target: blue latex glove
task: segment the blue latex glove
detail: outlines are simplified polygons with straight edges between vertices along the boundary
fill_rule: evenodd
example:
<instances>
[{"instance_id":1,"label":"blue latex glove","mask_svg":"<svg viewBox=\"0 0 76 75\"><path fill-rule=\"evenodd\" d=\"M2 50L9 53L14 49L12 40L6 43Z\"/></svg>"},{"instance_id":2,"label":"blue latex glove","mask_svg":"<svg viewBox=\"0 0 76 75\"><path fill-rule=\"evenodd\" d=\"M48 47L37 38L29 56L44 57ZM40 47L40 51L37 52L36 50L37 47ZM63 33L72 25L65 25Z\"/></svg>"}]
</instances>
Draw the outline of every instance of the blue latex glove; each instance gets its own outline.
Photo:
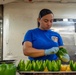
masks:
<instances>
[{"instance_id":1,"label":"blue latex glove","mask_svg":"<svg viewBox=\"0 0 76 75\"><path fill-rule=\"evenodd\" d=\"M47 49L44 51L45 55L56 54L58 52L59 48L57 47L53 47L49 49Z\"/></svg>"},{"instance_id":2,"label":"blue latex glove","mask_svg":"<svg viewBox=\"0 0 76 75\"><path fill-rule=\"evenodd\" d=\"M59 58L64 62L69 62L70 60L70 58L68 54L65 54L61 57Z\"/></svg>"}]
</instances>

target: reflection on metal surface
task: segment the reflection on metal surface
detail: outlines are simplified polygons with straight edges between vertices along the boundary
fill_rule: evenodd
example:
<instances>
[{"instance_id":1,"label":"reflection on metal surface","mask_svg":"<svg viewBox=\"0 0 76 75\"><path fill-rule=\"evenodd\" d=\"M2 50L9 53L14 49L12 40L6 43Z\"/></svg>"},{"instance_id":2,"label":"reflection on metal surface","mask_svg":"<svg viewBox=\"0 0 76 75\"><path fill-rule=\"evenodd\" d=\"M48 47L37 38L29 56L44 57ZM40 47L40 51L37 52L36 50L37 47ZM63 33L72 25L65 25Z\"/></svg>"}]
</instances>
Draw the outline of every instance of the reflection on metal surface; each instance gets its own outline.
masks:
<instances>
[{"instance_id":1,"label":"reflection on metal surface","mask_svg":"<svg viewBox=\"0 0 76 75\"><path fill-rule=\"evenodd\" d=\"M0 60L4 59L3 58L3 5L0 5Z\"/></svg>"},{"instance_id":2,"label":"reflection on metal surface","mask_svg":"<svg viewBox=\"0 0 76 75\"><path fill-rule=\"evenodd\" d=\"M54 21L53 25L51 29L59 33L61 36L63 40L64 44L64 46L67 50L70 56L71 60L72 60L76 61L76 19L68 19L68 21L63 21L63 19L60 19L56 20L55 18L55 23Z\"/></svg>"},{"instance_id":3,"label":"reflection on metal surface","mask_svg":"<svg viewBox=\"0 0 76 75\"><path fill-rule=\"evenodd\" d=\"M70 33L75 33L75 29L74 22L55 22L54 24L53 22L53 26L52 29L60 33L67 33L72 32Z\"/></svg>"},{"instance_id":4,"label":"reflection on metal surface","mask_svg":"<svg viewBox=\"0 0 76 75\"><path fill-rule=\"evenodd\" d=\"M75 45L74 36L74 34L61 34L64 44L65 45Z\"/></svg>"},{"instance_id":5,"label":"reflection on metal surface","mask_svg":"<svg viewBox=\"0 0 76 75\"><path fill-rule=\"evenodd\" d=\"M2 20L0 20L0 61L2 58L2 41L3 35L2 24Z\"/></svg>"},{"instance_id":6,"label":"reflection on metal surface","mask_svg":"<svg viewBox=\"0 0 76 75\"><path fill-rule=\"evenodd\" d=\"M74 38L75 32L75 24L76 23L72 22L67 21L69 22L65 21L61 21L61 20L57 22L54 22L52 28L51 29L59 33L62 37L64 44L65 45L75 45L75 38L74 40L75 36Z\"/></svg>"}]
</instances>

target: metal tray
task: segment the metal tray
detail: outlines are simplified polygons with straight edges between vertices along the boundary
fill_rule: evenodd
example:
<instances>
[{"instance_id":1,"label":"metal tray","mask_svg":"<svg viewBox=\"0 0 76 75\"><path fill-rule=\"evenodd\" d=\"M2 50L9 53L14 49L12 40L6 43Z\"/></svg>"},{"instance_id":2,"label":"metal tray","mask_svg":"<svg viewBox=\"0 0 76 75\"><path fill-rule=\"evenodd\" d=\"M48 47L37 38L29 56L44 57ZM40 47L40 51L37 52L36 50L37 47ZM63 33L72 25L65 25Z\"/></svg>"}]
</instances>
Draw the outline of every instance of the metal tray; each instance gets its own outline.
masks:
<instances>
[{"instance_id":1,"label":"metal tray","mask_svg":"<svg viewBox=\"0 0 76 75\"><path fill-rule=\"evenodd\" d=\"M48 72L42 71L16 71L20 74L18 75L76 75L76 71L46 71Z\"/></svg>"},{"instance_id":2,"label":"metal tray","mask_svg":"<svg viewBox=\"0 0 76 75\"><path fill-rule=\"evenodd\" d=\"M5 63L9 64L10 63L14 63L16 61L14 60L2 60L1 59L0 64Z\"/></svg>"}]
</instances>

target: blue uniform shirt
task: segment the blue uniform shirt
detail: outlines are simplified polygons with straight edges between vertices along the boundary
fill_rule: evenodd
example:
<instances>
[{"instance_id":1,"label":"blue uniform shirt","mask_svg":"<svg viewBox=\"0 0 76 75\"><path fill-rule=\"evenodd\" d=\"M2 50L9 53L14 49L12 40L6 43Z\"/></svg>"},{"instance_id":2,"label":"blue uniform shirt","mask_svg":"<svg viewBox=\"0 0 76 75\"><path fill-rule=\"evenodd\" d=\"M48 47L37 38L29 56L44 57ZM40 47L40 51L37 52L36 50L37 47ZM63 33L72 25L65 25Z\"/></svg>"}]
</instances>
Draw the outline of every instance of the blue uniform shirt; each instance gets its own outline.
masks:
<instances>
[{"instance_id":1,"label":"blue uniform shirt","mask_svg":"<svg viewBox=\"0 0 76 75\"><path fill-rule=\"evenodd\" d=\"M26 41L30 41L32 44L33 48L40 49L45 49L43 50L48 49L54 47L56 47L63 46L63 42L61 36L56 32L49 30L42 30L38 28L36 28L34 29L28 30L24 37L24 39L22 43L24 43ZM52 60L56 60L57 58L56 54L52 54L50 55L44 56L33 58L34 57L29 57L30 60L47 60L45 59Z\"/></svg>"}]
</instances>

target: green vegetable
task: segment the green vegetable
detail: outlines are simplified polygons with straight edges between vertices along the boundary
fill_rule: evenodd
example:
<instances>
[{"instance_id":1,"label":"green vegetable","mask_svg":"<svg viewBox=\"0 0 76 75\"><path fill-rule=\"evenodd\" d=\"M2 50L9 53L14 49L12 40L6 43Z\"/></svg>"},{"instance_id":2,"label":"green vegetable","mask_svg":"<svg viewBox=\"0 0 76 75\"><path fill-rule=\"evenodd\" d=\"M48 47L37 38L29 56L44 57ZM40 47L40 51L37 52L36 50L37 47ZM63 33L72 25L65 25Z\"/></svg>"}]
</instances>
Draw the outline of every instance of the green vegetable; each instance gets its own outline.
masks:
<instances>
[{"instance_id":1,"label":"green vegetable","mask_svg":"<svg viewBox=\"0 0 76 75\"><path fill-rule=\"evenodd\" d=\"M58 49L63 51L61 52L68 53L66 49L62 47Z\"/></svg>"},{"instance_id":2,"label":"green vegetable","mask_svg":"<svg viewBox=\"0 0 76 75\"><path fill-rule=\"evenodd\" d=\"M51 61L47 60L46 63L47 63L47 67L48 71L52 71L53 68L51 67L53 66Z\"/></svg>"},{"instance_id":3,"label":"green vegetable","mask_svg":"<svg viewBox=\"0 0 76 75\"><path fill-rule=\"evenodd\" d=\"M52 71L59 71L59 67L55 60L53 60L52 63L53 67L52 65Z\"/></svg>"},{"instance_id":4,"label":"green vegetable","mask_svg":"<svg viewBox=\"0 0 76 75\"><path fill-rule=\"evenodd\" d=\"M32 63L32 67L34 71L39 71L39 61L38 60L36 61L33 60Z\"/></svg>"},{"instance_id":5,"label":"green vegetable","mask_svg":"<svg viewBox=\"0 0 76 75\"><path fill-rule=\"evenodd\" d=\"M26 60L25 67L24 71L31 71L32 69L32 64L30 60L28 60L27 62Z\"/></svg>"},{"instance_id":6,"label":"green vegetable","mask_svg":"<svg viewBox=\"0 0 76 75\"><path fill-rule=\"evenodd\" d=\"M48 66L49 60L46 60L45 62L46 66Z\"/></svg>"},{"instance_id":7,"label":"green vegetable","mask_svg":"<svg viewBox=\"0 0 76 75\"><path fill-rule=\"evenodd\" d=\"M13 64L6 64L6 70L4 71L4 75L11 75L9 74L13 75L16 75L16 66Z\"/></svg>"},{"instance_id":8,"label":"green vegetable","mask_svg":"<svg viewBox=\"0 0 76 75\"><path fill-rule=\"evenodd\" d=\"M20 60L20 61L17 68L19 71L33 71L31 70L38 71L44 71L46 67L49 71L59 71L61 66L61 60L56 60L58 61L53 60L53 61L48 60L42 61L43 60L39 60L33 61L35 60L32 61L28 60L25 62L24 60Z\"/></svg>"},{"instance_id":9,"label":"green vegetable","mask_svg":"<svg viewBox=\"0 0 76 75\"><path fill-rule=\"evenodd\" d=\"M0 65L0 75L16 75L16 66L13 64L9 64L3 63L1 64Z\"/></svg>"},{"instance_id":10,"label":"green vegetable","mask_svg":"<svg viewBox=\"0 0 76 75\"><path fill-rule=\"evenodd\" d=\"M43 70L42 61L38 60L32 62L33 70L35 71L39 71ZM42 69L41 67L42 65Z\"/></svg>"},{"instance_id":11,"label":"green vegetable","mask_svg":"<svg viewBox=\"0 0 76 75\"><path fill-rule=\"evenodd\" d=\"M56 62L58 66L59 71L61 67L61 60L57 60Z\"/></svg>"},{"instance_id":12,"label":"green vegetable","mask_svg":"<svg viewBox=\"0 0 76 75\"><path fill-rule=\"evenodd\" d=\"M65 54L67 54L67 50L64 48L59 48L58 52L56 54L58 57L63 56Z\"/></svg>"},{"instance_id":13,"label":"green vegetable","mask_svg":"<svg viewBox=\"0 0 76 75\"><path fill-rule=\"evenodd\" d=\"M40 69L38 70L43 71L44 71L44 70L46 67L46 62L41 60L39 61L40 63Z\"/></svg>"},{"instance_id":14,"label":"green vegetable","mask_svg":"<svg viewBox=\"0 0 76 75\"><path fill-rule=\"evenodd\" d=\"M61 59L61 60L65 62L69 62L70 58L68 54L64 54Z\"/></svg>"},{"instance_id":15,"label":"green vegetable","mask_svg":"<svg viewBox=\"0 0 76 75\"><path fill-rule=\"evenodd\" d=\"M17 69L17 70L22 71L26 70L25 69L25 64L24 60L21 59L18 64Z\"/></svg>"},{"instance_id":16,"label":"green vegetable","mask_svg":"<svg viewBox=\"0 0 76 75\"><path fill-rule=\"evenodd\" d=\"M56 60L58 61L53 60L51 61L47 60L47 69L50 71L59 71L61 66L61 60Z\"/></svg>"},{"instance_id":17,"label":"green vegetable","mask_svg":"<svg viewBox=\"0 0 76 75\"><path fill-rule=\"evenodd\" d=\"M59 58L61 60L65 62L69 62L70 58L68 53L66 49L64 48L59 48L59 50L56 54Z\"/></svg>"},{"instance_id":18,"label":"green vegetable","mask_svg":"<svg viewBox=\"0 0 76 75\"><path fill-rule=\"evenodd\" d=\"M17 70L22 71L31 71L32 69L32 64L30 60L27 60L25 63L25 61L21 59L18 64L17 69Z\"/></svg>"},{"instance_id":19,"label":"green vegetable","mask_svg":"<svg viewBox=\"0 0 76 75\"><path fill-rule=\"evenodd\" d=\"M76 71L76 62L75 62L72 60L70 60L70 67L72 71Z\"/></svg>"},{"instance_id":20,"label":"green vegetable","mask_svg":"<svg viewBox=\"0 0 76 75\"><path fill-rule=\"evenodd\" d=\"M4 75L4 71L6 70L6 65L4 64L0 64L0 75Z\"/></svg>"},{"instance_id":21,"label":"green vegetable","mask_svg":"<svg viewBox=\"0 0 76 75\"><path fill-rule=\"evenodd\" d=\"M38 60L34 61L33 59L32 64L32 70L37 71L43 71L44 70L46 66L46 62L41 60Z\"/></svg>"}]
</instances>

